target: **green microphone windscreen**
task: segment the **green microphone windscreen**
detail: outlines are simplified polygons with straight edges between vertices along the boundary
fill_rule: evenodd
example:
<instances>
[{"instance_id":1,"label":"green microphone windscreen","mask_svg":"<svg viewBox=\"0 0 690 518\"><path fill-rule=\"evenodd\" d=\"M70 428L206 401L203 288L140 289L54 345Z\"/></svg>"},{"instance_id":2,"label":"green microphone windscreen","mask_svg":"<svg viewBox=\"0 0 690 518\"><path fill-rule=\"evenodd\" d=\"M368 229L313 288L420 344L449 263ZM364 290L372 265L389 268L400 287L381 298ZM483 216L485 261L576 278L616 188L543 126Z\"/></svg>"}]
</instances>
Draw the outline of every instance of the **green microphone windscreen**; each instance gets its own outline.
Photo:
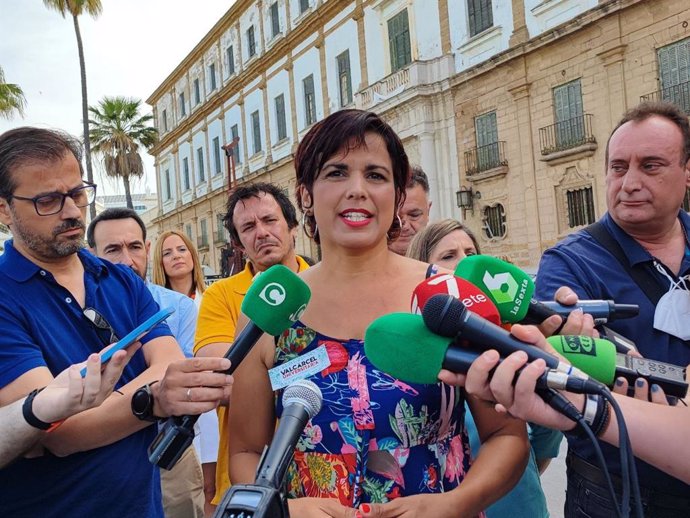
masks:
<instances>
[{"instance_id":1,"label":"green microphone windscreen","mask_svg":"<svg viewBox=\"0 0 690 518\"><path fill-rule=\"evenodd\" d=\"M485 293L496 305L503 321L511 323L519 322L525 318L535 289L535 285L529 275L513 265L497 258L485 255L474 255L464 258L457 266L454 274L472 283Z\"/></svg>"},{"instance_id":2,"label":"green microphone windscreen","mask_svg":"<svg viewBox=\"0 0 690 518\"><path fill-rule=\"evenodd\" d=\"M241 309L259 328L270 335L277 336L299 319L311 297L310 288L292 271L283 265L274 265L255 277L242 302Z\"/></svg>"},{"instance_id":3,"label":"green microphone windscreen","mask_svg":"<svg viewBox=\"0 0 690 518\"><path fill-rule=\"evenodd\" d=\"M582 336L571 336L555 335L547 339L551 346L570 363L598 381L608 386L613 386L616 370L616 349L613 343L605 339Z\"/></svg>"},{"instance_id":4,"label":"green microphone windscreen","mask_svg":"<svg viewBox=\"0 0 690 518\"><path fill-rule=\"evenodd\" d=\"M391 313L378 318L369 325L365 333L364 347L365 353L370 362L377 368L396 378L409 383L434 384L439 382L437 376L442 367L445 354L449 346L450 339L439 336L428 330L421 315L415 315L408 313Z\"/></svg>"}]
</instances>

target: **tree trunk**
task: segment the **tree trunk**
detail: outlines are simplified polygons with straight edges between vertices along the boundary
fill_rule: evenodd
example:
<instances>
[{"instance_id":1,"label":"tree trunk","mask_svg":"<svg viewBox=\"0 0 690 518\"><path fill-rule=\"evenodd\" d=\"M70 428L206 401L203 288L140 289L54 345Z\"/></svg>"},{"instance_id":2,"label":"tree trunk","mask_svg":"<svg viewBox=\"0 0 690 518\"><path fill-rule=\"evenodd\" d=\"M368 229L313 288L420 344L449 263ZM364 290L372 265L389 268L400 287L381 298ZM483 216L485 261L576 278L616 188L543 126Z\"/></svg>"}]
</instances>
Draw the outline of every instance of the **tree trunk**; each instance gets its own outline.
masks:
<instances>
[{"instance_id":1,"label":"tree trunk","mask_svg":"<svg viewBox=\"0 0 690 518\"><path fill-rule=\"evenodd\" d=\"M127 175L122 177L125 191L126 203L127 208L132 209L134 209L130 189L130 185L129 176Z\"/></svg>"},{"instance_id":2,"label":"tree trunk","mask_svg":"<svg viewBox=\"0 0 690 518\"><path fill-rule=\"evenodd\" d=\"M93 184L94 180L91 159L91 153L89 131L89 123L88 108L86 75L85 62L83 47L77 16L73 14L73 19L78 48L81 76L82 104L83 131L84 151L84 155L86 170L87 181ZM96 217L96 207L94 203L89 206L91 221Z\"/></svg>"}]
</instances>

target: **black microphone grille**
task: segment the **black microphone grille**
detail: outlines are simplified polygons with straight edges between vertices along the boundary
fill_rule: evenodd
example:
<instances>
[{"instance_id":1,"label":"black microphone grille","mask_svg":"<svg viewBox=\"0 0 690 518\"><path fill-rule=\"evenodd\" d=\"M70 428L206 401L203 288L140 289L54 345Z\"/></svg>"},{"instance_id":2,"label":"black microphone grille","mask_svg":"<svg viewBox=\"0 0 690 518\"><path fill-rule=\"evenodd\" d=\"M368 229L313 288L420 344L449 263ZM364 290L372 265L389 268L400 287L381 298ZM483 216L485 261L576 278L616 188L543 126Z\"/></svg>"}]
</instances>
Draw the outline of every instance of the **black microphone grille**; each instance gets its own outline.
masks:
<instances>
[{"instance_id":1,"label":"black microphone grille","mask_svg":"<svg viewBox=\"0 0 690 518\"><path fill-rule=\"evenodd\" d=\"M319 387L314 383L308 380L298 380L290 384L284 391L282 401L283 407L296 403L302 405L308 413L310 419L320 412L323 398Z\"/></svg>"},{"instance_id":2,"label":"black microphone grille","mask_svg":"<svg viewBox=\"0 0 690 518\"><path fill-rule=\"evenodd\" d=\"M466 310L466 308L462 302L451 295L445 294L438 294L431 297L425 305L422 311L422 315L427 328L437 335L448 337L455 337L461 329L461 320Z\"/></svg>"}]
</instances>

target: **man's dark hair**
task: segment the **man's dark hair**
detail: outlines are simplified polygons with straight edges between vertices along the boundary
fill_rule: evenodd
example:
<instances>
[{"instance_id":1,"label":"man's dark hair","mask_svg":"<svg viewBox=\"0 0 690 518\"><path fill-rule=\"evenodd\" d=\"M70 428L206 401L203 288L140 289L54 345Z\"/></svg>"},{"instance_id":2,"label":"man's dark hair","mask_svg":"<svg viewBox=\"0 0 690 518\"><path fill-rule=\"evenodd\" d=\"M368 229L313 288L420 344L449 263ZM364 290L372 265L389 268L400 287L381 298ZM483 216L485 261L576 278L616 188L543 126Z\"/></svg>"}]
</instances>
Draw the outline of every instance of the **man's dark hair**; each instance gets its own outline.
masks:
<instances>
[{"instance_id":1,"label":"man's dark hair","mask_svg":"<svg viewBox=\"0 0 690 518\"><path fill-rule=\"evenodd\" d=\"M83 170L81 162L82 154L81 143L73 137L61 131L30 127L20 127L7 131L0 135L0 198L10 198L16 187L16 178L13 178L12 171L18 167L31 163L47 163L62 161L67 153L73 154L79 164L80 172L83 178Z\"/></svg>"},{"instance_id":2,"label":"man's dark hair","mask_svg":"<svg viewBox=\"0 0 690 518\"><path fill-rule=\"evenodd\" d=\"M417 185L421 186L426 194L429 194L430 188L428 178L426 174L421 167L417 166L413 166L411 169L410 176L407 184L406 189L410 189Z\"/></svg>"},{"instance_id":3,"label":"man's dark hair","mask_svg":"<svg viewBox=\"0 0 690 518\"><path fill-rule=\"evenodd\" d=\"M284 218L290 230L298 226L298 222L296 214L296 210L285 191L273 184L265 182L259 182L240 186L232 191L228 199L226 206L226 213L223 218L223 222L225 227L228 231L234 244L238 246L242 246L240 241L238 232L233 223L233 216L235 208L238 203L253 197L258 198L262 195L269 195L273 197L280 207Z\"/></svg>"},{"instance_id":4,"label":"man's dark hair","mask_svg":"<svg viewBox=\"0 0 690 518\"><path fill-rule=\"evenodd\" d=\"M141 218L135 210L122 207L124 208L109 208L98 214L91 222L88 227L86 235L88 246L96 250L96 245L94 235L96 225L102 221L128 219L134 219L141 229L144 242L146 241L146 236L147 234L145 225Z\"/></svg>"},{"instance_id":5,"label":"man's dark hair","mask_svg":"<svg viewBox=\"0 0 690 518\"><path fill-rule=\"evenodd\" d=\"M683 146L681 157L681 166L684 166L690 158L690 124L688 121L688 116L677 106L671 102L663 101L646 101L639 104L625 113L611 133L607 141L605 157L606 162L605 165L608 170L609 148L609 144L611 139L614 134L620 127L628 122L642 122L653 116L658 116L667 119L678 127L682 134Z\"/></svg>"}]
</instances>

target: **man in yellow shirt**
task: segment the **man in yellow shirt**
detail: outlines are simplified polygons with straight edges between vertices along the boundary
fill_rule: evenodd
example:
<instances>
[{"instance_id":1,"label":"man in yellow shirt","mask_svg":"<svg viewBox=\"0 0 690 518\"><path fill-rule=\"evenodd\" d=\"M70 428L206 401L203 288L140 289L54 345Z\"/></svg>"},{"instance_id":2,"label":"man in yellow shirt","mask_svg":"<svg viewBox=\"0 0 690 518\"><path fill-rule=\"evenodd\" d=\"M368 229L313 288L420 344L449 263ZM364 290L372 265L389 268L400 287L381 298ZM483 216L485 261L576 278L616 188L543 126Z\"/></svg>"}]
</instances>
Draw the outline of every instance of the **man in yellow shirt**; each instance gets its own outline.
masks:
<instances>
[{"instance_id":1,"label":"man in yellow shirt","mask_svg":"<svg viewBox=\"0 0 690 518\"><path fill-rule=\"evenodd\" d=\"M287 195L277 186L267 183L257 183L239 187L232 192L228 200L224 222L234 244L244 252L247 262L243 271L229 278L215 282L205 291L200 308L195 338L194 356L219 357L224 356L234 340L235 329L241 310L241 303L255 275L276 264L282 264L296 272L308 269L308 264L295 253L294 246L298 223L295 209ZM216 493L213 503L217 505L230 486L228 445L229 440L226 411L226 406L218 406L220 437L216 475Z\"/></svg>"}]
</instances>

